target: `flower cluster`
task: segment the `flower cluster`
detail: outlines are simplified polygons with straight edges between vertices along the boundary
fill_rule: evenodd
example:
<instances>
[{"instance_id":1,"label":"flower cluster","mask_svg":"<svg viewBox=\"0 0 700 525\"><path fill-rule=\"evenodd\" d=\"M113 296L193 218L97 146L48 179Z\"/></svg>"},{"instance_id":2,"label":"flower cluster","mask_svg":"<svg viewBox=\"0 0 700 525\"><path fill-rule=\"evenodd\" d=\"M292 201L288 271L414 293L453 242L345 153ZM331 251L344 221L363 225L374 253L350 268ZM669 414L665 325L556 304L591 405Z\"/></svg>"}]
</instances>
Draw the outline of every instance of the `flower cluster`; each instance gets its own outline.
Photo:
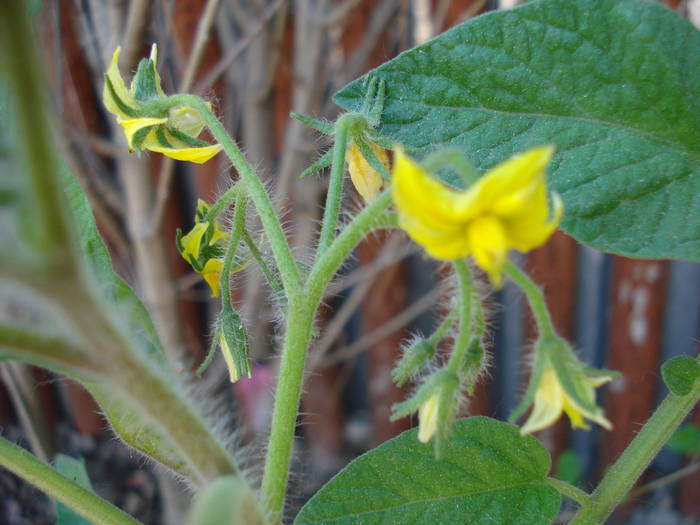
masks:
<instances>
[{"instance_id":1,"label":"flower cluster","mask_svg":"<svg viewBox=\"0 0 700 525\"><path fill-rule=\"evenodd\" d=\"M212 297L217 297L219 293L219 287L221 272L223 268L223 258L229 234L223 231L217 219L205 220L211 206L199 199L195 216L195 224L191 231L183 236L178 228L176 235L176 243L179 251L184 259L205 279L212 291Z\"/></svg>"},{"instance_id":2,"label":"flower cluster","mask_svg":"<svg viewBox=\"0 0 700 525\"><path fill-rule=\"evenodd\" d=\"M154 44L149 58L141 61L128 90L118 67L120 48L115 49L110 66L105 75L103 98L106 108L117 117L117 122L122 126L130 150L138 152L148 150L160 153L178 160L189 161L201 164L209 160L221 150L220 144L210 144L197 138L203 130L205 124L200 113L193 108L180 105L168 107L153 103L167 99L161 87L161 81L156 69L157 61L157 48Z\"/></svg>"},{"instance_id":3,"label":"flower cluster","mask_svg":"<svg viewBox=\"0 0 700 525\"><path fill-rule=\"evenodd\" d=\"M393 170L393 198L399 213L399 225L433 257L444 260L454 260L472 255L476 263L487 272L494 286L500 286L507 253L512 248L525 252L543 244L558 226L564 206L556 193L552 193L553 211L549 208L545 171L553 152L553 147L545 146L532 149L509 159L490 170L464 191L452 189L434 178L419 164L410 158L399 147L396 152Z\"/></svg>"}]
</instances>

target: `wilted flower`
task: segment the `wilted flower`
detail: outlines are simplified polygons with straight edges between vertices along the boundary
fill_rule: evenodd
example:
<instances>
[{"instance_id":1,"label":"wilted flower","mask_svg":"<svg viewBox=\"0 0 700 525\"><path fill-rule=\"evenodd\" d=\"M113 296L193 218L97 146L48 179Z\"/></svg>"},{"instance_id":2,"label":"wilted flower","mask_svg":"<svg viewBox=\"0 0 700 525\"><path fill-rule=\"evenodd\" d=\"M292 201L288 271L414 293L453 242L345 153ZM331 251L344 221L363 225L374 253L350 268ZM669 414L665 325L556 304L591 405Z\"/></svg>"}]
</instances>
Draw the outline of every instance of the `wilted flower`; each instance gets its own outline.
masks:
<instances>
[{"instance_id":1,"label":"wilted flower","mask_svg":"<svg viewBox=\"0 0 700 525\"><path fill-rule=\"evenodd\" d=\"M568 416L573 428L589 428L584 419L590 420L609 430L612 428L612 424L604 416L601 409L597 406L592 410L581 405L566 391L554 367L549 365L544 370L536 390L532 412L520 430L523 435L539 431L555 423L564 411ZM579 396L584 397L590 404L595 405L595 393L594 388L606 383L611 380L612 376L589 377L582 372L571 374L570 380L575 387Z\"/></svg>"},{"instance_id":2,"label":"wilted flower","mask_svg":"<svg viewBox=\"0 0 700 525\"><path fill-rule=\"evenodd\" d=\"M450 188L434 178L399 148L396 152L392 175L394 201L399 212L399 224L415 241L423 246L429 254L439 259L452 260L472 255L479 266L487 272L493 285L498 286L502 283L502 270L506 260L508 250L513 248L525 252L543 244L559 224L563 206L558 194L552 193L553 211L549 205L545 170L554 150L550 145L536 148L511 158L496 166L478 179L472 186L463 191Z\"/></svg>"},{"instance_id":3,"label":"wilted flower","mask_svg":"<svg viewBox=\"0 0 700 525\"><path fill-rule=\"evenodd\" d=\"M156 70L157 56L157 47L154 43L149 59L142 59L128 91L118 67L119 47L114 52L110 66L105 75L103 98L106 108L117 117L117 121L123 128L130 151L151 150L179 160L203 163L215 156L222 148L219 144L210 144L197 138L204 127L204 122L199 112L193 108L185 106L173 106L166 110L160 110L148 103L167 98L161 87L160 78Z\"/></svg>"},{"instance_id":4,"label":"wilted flower","mask_svg":"<svg viewBox=\"0 0 700 525\"><path fill-rule=\"evenodd\" d=\"M358 192L366 202L371 202L379 193L383 185L383 178L380 172L371 165L363 155L358 145L353 140L348 146L346 155L348 164L348 168L353 184ZM389 167L389 160L386 151L373 143L367 143L378 160L388 169Z\"/></svg>"},{"instance_id":5,"label":"wilted flower","mask_svg":"<svg viewBox=\"0 0 700 525\"><path fill-rule=\"evenodd\" d=\"M195 219L195 224L191 231L183 236L178 229L176 239L177 246L183 258L206 280L212 291L212 297L217 297L219 293L219 287L221 272L223 268L223 259L226 243L229 234L222 230L218 220L203 221L210 205L199 199Z\"/></svg>"}]
</instances>

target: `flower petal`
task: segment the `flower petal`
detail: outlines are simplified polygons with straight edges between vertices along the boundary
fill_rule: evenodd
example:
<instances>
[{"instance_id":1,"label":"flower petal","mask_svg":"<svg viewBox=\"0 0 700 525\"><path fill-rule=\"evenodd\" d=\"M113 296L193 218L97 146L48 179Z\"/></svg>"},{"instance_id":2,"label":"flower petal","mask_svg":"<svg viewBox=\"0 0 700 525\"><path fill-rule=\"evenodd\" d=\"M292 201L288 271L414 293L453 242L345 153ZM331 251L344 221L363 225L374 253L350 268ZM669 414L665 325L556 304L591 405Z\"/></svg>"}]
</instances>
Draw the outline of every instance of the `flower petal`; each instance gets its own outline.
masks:
<instances>
[{"instance_id":1,"label":"flower petal","mask_svg":"<svg viewBox=\"0 0 700 525\"><path fill-rule=\"evenodd\" d=\"M212 291L212 297L218 297L220 288L220 278L223 267L223 263L220 259L212 258L207 261L201 273L202 276L210 287Z\"/></svg>"},{"instance_id":2,"label":"flower petal","mask_svg":"<svg viewBox=\"0 0 700 525\"><path fill-rule=\"evenodd\" d=\"M469 198L465 198L468 204L477 208L472 212L477 214L485 212L507 216L528 202L529 194L533 183L537 177L541 177L554 152L554 148L550 146L543 146L534 148L523 153L512 157L497 165L486 173L467 191Z\"/></svg>"},{"instance_id":3,"label":"flower petal","mask_svg":"<svg viewBox=\"0 0 700 525\"><path fill-rule=\"evenodd\" d=\"M183 249L182 255L189 263L189 255L194 259L198 259L201 251L201 242L208 226L208 222L203 222L195 225L191 231L180 239Z\"/></svg>"},{"instance_id":4,"label":"flower petal","mask_svg":"<svg viewBox=\"0 0 700 525\"><path fill-rule=\"evenodd\" d=\"M383 183L383 179L380 173L365 159L356 143L352 142L348 147L347 152L347 157L348 169L353 184L357 191L366 202L370 202L376 198L382 187ZM372 143L368 143L370 147L380 161L388 168L388 159L384 150Z\"/></svg>"},{"instance_id":5,"label":"flower petal","mask_svg":"<svg viewBox=\"0 0 700 525\"><path fill-rule=\"evenodd\" d=\"M392 172L394 201L400 213L411 216L427 227L438 230L445 225L457 224L463 221L460 211L462 207L462 201L460 192L451 189L429 175L421 166L406 155L401 148L397 148Z\"/></svg>"},{"instance_id":6,"label":"flower petal","mask_svg":"<svg viewBox=\"0 0 700 525\"><path fill-rule=\"evenodd\" d=\"M542 377L536 391L533 409L524 425L521 428L520 433L524 435L539 431L553 424L560 416L564 407L564 392L557 378L556 373L552 367L548 366L542 374Z\"/></svg>"},{"instance_id":7,"label":"flower petal","mask_svg":"<svg viewBox=\"0 0 700 525\"><path fill-rule=\"evenodd\" d=\"M467 232L470 250L473 254L476 264L487 272L493 285L499 288L502 283L502 270L506 261L508 249L506 231L501 222L496 218L488 216L481 216L470 222Z\"/></svg>"},{"instance_id":8,"label":"flower petal","mask_svg":"<svg viewBox=\"0 0 700 525\"><path fill-rule=\"evenodd\" d=\"M506 222L506 227L508 234L508 241L510 246L521 251L526 252L544 244L559 225L563 212L563 204L558 194L552 193L553 206L552 217L549 219L549 211L546 196L533 196L532 205L525 209L520 213L509 218ZM544 193L545 187L541 191Z\"/></svg>"},{"instance_id":9,"label":"flower petal","mask_svg":"<svg viewBox=\"0 0 700 525\"><path fill-rule=\"evenodd\" d=\"M164 118L130 118L126 119L118 118L117 121L123 128L130 151L134 149L134 137L137 132L145 128L163 124L168 120ZM142 142L143 149L150 149L147 144L147 139Z\"/></svg>"},{"instance_id":10,"label":"flower petal","mask_svg":"<svg viewBox=\"0 0 700 525\"><path fill-rule=\"evenodd\" d=\"M146 148L155 152L161 153L177 160L193 162L199 164L205 163L221 151L222 146L218 144L200 147L176 148L170 148L157 145L150 145Z\"/></svg>"}]
</instances>

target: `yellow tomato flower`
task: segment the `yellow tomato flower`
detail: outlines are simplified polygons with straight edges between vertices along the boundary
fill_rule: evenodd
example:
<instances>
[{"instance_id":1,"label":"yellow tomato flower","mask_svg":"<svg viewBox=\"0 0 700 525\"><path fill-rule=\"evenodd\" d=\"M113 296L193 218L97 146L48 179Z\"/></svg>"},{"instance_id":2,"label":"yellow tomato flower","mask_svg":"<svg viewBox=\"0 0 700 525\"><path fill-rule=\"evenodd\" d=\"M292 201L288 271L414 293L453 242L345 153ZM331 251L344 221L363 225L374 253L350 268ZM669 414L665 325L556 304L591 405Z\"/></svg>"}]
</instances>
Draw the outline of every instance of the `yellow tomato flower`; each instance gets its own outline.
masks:
<instances>
[{"instance_id":1,"label":"yellow tomato flower","mask_svg":"<svg viewBox=\"0 0 700 525\"><path fill-rule=\"evenodd\" d=\"M145 105L150 101L166 97L161 87L160 78L157 72L157 46L153 44L150 57L141 61L129 89L127 89L118 66L118 60L121 48L115 49L110 66L106 72L103 93L104 106L117 117L117 121L123 128L130 151L148 150L161 153L177 160L189 161L201 164L209 160L223 148L218 144L210 144L197 138L205 126L200 113L191 107L176 106L169 109L167 114L147 115Z\"/></svg>"},{"instance_id":2,"label":"yellow tomato flower","mask_svg":"<svg viewBox=\"0 0 700 525\"><path fill-rule=\"evenodd\" d=\"M198 203L194 226L190 232L182 237L178 229L177 245L182 257L205 279L212 291L212 297L218 297L220 289L220 278L223 267L223 257L225 249L226 240L230 234L223 231L218 220L214 219L213 222L203 220L211 207L201 199ZM242 267L235 270L240 271Z\"/></svg>"},{"instance_id":3,"label":"yellow tomato flower","mask_svg":"<svg viewBox=\"0 0 700 525\"><path fill-rule=\"evenodd\" d=\"M473 255L476 263L487 272L493 285L500 286L502 282L502 272L509 248L526 252L544 243L557 227L561 218L563 206L557 193L552 193L553 211L549 208L546 175L546 168L554 152L552 146L542 146L513 157L494 167L464 191L455 190L432 177L416 162L407 156L401 148L397 149L392 172L394 201L399 213L399 225L433 257L444 260L452 260Z\"/></svg>"},{"instance_id":4,"label":"yellow tomato flower","mask_svg":"<svg viewBox=\"0 0 700 525\"><path fill-rule=\"evenodd\" d=\"M421 404L418 411L419 421L419 426L418 439L423 443L427 443L435 434L437 430L438 419L439 397L439 393L435 393Z\"/></svg>"},{"instance_id":5,"label":"yellow tomato flower","mask_svg":"<svg viewBox=\"0 0 700 525\"><path fill-rule=\"evenodd\" d=\"M360 149L354 141L349 144L346 155L348 164L348 169L353 184L358 192L367 203L371 202L379 193L383 185L383 176L373 167L369 163L362 154ZM389 166L389 160L386 151L378 146L370 142L369 146L372 150L378 159L388 170Z\"/></svg>"},{"instance_id":6,"label":"yellow tomato flower","mask_svg":"<svg viewBox=\"0 0 700 525\"><path fill-rule=\"evenodd\" d=\"M567 394L553 365L546 365L536 390L532 412L520 431L524 435L539 431L551 425L558 420L563 411L567 414L574 428L589 428L584 419L590 420L609 430L612 428L612 424L604 416L601 409L593 411L584 408ZM577 393L594 405L595 394L593 389L611 380L612 376L603 376L593 377L585 376L582 371L580 377L576 377Z\"/></svg>"}]
</instances>

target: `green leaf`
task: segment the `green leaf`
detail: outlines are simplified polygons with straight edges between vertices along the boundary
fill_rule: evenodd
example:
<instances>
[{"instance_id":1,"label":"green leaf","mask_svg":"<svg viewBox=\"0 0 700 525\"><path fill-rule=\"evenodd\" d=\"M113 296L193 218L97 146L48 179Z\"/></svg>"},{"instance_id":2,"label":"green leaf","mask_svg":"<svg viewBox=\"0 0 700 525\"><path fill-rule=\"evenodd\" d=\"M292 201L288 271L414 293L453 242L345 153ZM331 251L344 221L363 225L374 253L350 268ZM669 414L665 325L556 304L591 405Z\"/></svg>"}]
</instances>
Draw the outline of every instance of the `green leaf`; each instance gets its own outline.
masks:
<instances>
[{"instance_id":1,"label":"green leaf","mask_svg":"<svg viewBox=\"0 0 700 525\"><path fill-rule=\"evenodd\" d=\"M92 211L85 195L76 178L62 161L59 175L72 210L74 221L78 231L79 240L86 262L94 277L93 283L100 291L103 298L108 301L120 319L126 326L126 332L131 335L136 345L142 353L157 365L162 365L163 370L168 370L165 355L149 315L143 304L130 287L114 271L109 254L98 231Z\"/></svg>"},{"instance_id":2,"label":"green leaf","mask_svg":"<svg viewBox=\"0 0 700 525\"><path fill-rule=\"evenodd\" d=\"M419 443L416 429L407 431L356 459L337 475L307 502L295 520L296 525L327 523L367 524L390 523L433 524L437 523L507 525L523 524L532 525L550 523L557 515L560 505L560 494L544 482L550 467L550 458L545 448L535 438L521 436L517 427L484 417L474 417L456 421L452 436L445 444L441 461L434 458L431 444Z\"/></svg>"},{"instance_id":3,"label":"green leaf","mask_svg":"<svg viewBox=\"0 0 700 525\"><path fill-rule=\"evenodd\" d=\"M83 458L78 459L59 453L54 460L54 466L56 470L82 487L86 489L94 492L90 482L88 474L86 470ZM92 525L92 522L81 516L65 505L55 500L56 525Z\"/></svg>"},{"instance_id":4,"label":"green leaf","mask_svg":"<svg viewBox=\"0 0 700 525\"><path fill-rule=\"evenodd\" d=\"M664 381L670 390L675 394L681 396L688 395L692 390L696 381L700 378L700 363L696 360L689 356L679 356L666 361L662 366L661 371Z\"/></svg>"},{"instance_id":5,"label":"green leaf","mask_svg":"<svg viewBox=\"0 0 700 525\"><path fill-rule=\"evenodd\" d=\"M516 153L544 143L554 143L558 151L549 169L551 185L566 202L562 229L582 242L605 251L640 257L700 259L700 34L690 23L658 3L633 0L542 0L514 9L486 14L467 22L377 68L368 74L386 81L386 94L379 132L390 139L417 148L419 158L442 147L456 147L467 153L480 172ZM361 109L368 85L362 77L336 93L335 102L350 111Z\"/></svg>"},{"instance_id":6,"label":"green leaf","mask_svg":"<svg viewBox=\"0 0 700 525\"><path fill-rule=\"evenodd\" d=\"M667 447L674 452L681 454L696 455L700 454L700 427L697 426L690 423L687 423L679 428L671 437L667 443Z\"/></svg>"}]
</instances>

